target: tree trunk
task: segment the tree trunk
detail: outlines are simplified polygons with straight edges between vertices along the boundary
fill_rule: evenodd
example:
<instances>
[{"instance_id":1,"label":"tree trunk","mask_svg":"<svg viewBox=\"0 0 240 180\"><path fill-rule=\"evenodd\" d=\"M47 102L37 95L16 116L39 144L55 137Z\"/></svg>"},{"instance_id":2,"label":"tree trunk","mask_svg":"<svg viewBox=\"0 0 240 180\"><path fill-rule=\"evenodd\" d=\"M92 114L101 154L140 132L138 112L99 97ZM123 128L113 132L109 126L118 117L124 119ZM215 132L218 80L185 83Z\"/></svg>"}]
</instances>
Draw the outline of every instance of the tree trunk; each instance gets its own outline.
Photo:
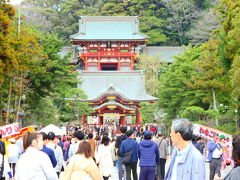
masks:
<instances>
[{"instance_id":1,"label":"tree trunk","mask_svg":"<svg viewBox=\"0 0 240 180\"><path fill-rule=\"evenodd\" d=\"M8 97L7 108L6 115L5 124L8 124L9 122L10 107L11 100L12 94L12 81L13 81L11 77L10 76L9 88Z\"/></svg>"},{"instance_id":2,"label":"tree trunk","mask_svg":"<svg viewBox=\"0 0 240 180\"><path fill-rule=\"evenodd\" d=\"M19 92L19 96L17 105L16 114L16 120L15 118L16 122L18 122L18 118L19 116L18 115L20 110L21 104L22 91L23 79L21 76L20 81ZM19 124L20 128L22 124L20 121Z\"/></svg>"},{"instance_id":3,"label":"tree trunk","mask_svg":"<svg viewBox=\"0 0 240 180\"><path fill-rule=\"evenodd\" d=\"M217 105L215 92L213 88L212 89L213 101L213 105L214 111L215 109L218 113ZM215 121L215 122L218 127L219 123L218 118L216 118Z\"/></svg>"}]
</instances>

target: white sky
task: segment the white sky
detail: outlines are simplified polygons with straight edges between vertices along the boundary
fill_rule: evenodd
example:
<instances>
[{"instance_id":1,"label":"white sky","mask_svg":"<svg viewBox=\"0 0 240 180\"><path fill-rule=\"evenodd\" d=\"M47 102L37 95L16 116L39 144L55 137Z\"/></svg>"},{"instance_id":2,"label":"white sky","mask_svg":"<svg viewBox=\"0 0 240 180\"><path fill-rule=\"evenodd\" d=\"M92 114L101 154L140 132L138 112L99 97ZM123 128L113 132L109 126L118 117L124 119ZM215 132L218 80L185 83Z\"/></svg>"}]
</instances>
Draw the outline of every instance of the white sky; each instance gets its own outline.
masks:
<instances>
[{"instance_id":1,"label":"white sky","mask_svg":"<svg viewBox=\"0 0 240 180\"><path fill-rule=\"evenodd\" d=\"M14 5L19 4L24 0L10 0L10 3Z\"/></svg>"}]
</instances>

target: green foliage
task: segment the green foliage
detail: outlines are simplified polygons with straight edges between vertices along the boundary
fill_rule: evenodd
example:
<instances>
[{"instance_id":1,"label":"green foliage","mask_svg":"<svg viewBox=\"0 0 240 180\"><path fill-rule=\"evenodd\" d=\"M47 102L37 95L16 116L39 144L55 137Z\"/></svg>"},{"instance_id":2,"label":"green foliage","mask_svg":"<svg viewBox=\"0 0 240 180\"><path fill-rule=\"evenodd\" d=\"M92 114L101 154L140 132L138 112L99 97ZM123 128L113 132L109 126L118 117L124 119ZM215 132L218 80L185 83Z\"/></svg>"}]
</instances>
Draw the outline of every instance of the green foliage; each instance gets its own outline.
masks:
<instances>
[{"instance_id":1,"label":"green foliage","mask_svg":"<svg viewBox=\"0 0 240 180\"><path fill-rule=\"evenodd\" d=\"M160 56L153 56L141 55L139 60L137 65L135 66L139 69L144 70L144 72L146 80L146 88L148 92L152 95L156 95L157 94L160 83L158 78L159 76L160 71L161 67L165 64L163 61L162 62Z\"/></svg>"},{"instance_id":2,"label":"green foliage","mask_svg":"<svg viewBox=\"0 0 240 180\"><path fill-rule=\"evenodd\" d=\"M141 116L142 118L142 122L145 123L154 123L154 121L155 117L154 117L156 112L157 112L158 109L157 104L153 103L153 104L147 102L143 102L141 103L140 104L141 108L140 109Z\"/></svg>"},{"instance_id":3,"label":"green foliage","mask_svg":"<svg viewBox=\"0 0 240 180\"><path fill-rule=\"evenodd\" d=\"M202 1L196 0L162 0L158 1L140 0L84 0L77 0L46 0L23 0L23 8L29 22L38 26L38 28L47 32L57 33L59 37L64 39L66 45L68 42L69 36L78 32L78 24L80 16L138 16L140 20L140 31L148 35L149 37L148 45L175 45L188 44L188 35L186 34L189 30L189 28L194 22L200 18L199 14L212 6L212 2L216 0L206 0ZM196 25L191 28L191 31L198 29L200 25ZM205 36L207 37L210 35L208 31Z\"/></svg>"},{"instance_id":4,"label":"green foliage","mask_svg":"<svg viewBox=\"0 0 240 180\"><path fill-rule=\"evenodd\" d=\"M159 108L163 110L163 112L167 114L165 119L172 119L177 118L180 113L190 106L198 106L206 110L209 104L204 103L202 99L206 96L206 92L203 90L195 90L188 86L189 82L190 82L193 75L197 73L196 69L194 65L194 61L200 56L202 49L198 47L189 47L189 49L186 49L184 54L178 56L173 64L168 66L168 67L164 73L160 75L160 86L158 95L159 99L158 104Z\"/></svg>"},{"instance_id":5,"label":"green foliage","mask_svg":"<svg viewBox=\"0 0 240 180\"><path fill-rule=\"evenodd\" d=\"M194 106L189 106L191 107L187 107L180 115L180 117L186 118L192 121L197 121L201 119L201 115L202 117L204 113L204 109L200 107Z\"/></svg>"}]
</instances>

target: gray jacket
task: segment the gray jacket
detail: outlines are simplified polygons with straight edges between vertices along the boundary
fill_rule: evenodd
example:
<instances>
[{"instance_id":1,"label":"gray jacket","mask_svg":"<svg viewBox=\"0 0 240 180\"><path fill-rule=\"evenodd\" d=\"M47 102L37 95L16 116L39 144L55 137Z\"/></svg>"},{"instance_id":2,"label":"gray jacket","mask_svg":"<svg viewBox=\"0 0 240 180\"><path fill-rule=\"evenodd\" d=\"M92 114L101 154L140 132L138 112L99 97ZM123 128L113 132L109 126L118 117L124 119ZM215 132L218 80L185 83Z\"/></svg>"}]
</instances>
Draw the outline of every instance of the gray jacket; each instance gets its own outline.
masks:
<instances>
[{"instance_id":1,"label":"gray jacket","mask_svg":"<svg viewBox=\"0 0 240 180\"><path fill-rule=\"evenodd\" d=\"M167 139L160 138L155 141L158 146L159 150L160 157L159 155L159 157L163 159L166 159L169 154L168 151L168 144Z\"/></svg>"},{"instance_id":2,"label":"gray jacket","mask_svg":"<svg viewBox=\"0 0 240 180\"><path fill-rule=\"evenodd\" d=\"M224 178L224 180L239 180L240 174L240 166L237 167L231 170L229 174L227 174Z\"/></svg>"}]
</instances>

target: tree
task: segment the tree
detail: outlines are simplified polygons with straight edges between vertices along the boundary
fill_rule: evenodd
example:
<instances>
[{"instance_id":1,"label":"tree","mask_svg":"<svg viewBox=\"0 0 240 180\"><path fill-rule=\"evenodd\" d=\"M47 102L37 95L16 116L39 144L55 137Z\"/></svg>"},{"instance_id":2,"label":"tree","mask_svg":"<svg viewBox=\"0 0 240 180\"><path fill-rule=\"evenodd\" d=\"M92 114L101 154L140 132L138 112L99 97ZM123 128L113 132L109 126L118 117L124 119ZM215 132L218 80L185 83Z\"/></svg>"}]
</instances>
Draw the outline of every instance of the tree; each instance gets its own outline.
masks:
<instances>
[{"instance_id":1,"label":"tree","mask_svg":"<svg viewBox=\"0 0 240 180\"><path fill-rule=\"evenodd\" d=\"M156 95L159 87L159 79L158 79L161 66L166 63L162 62L164 61L161 61L160 56L153 56L141 55L137 65L135 66L139 69L144 70L144 72L146 80L146 87L148 92L153 95Z\"/></svg>"},{"instance_id":2,"label":"tree","mask_svg":"<svg viewBox=\"0 0 240 180\"><path fill-rule=\"evenodd\" d=\"M171 31L176 32L177 32L178 36L179 44L182 45L185 43L186 43L185 36L186 29L188 28L190 24L194 22L198 17L199 16L199 12L195 5L194 5L193 1L179 0L162 0L161 2L164 7L168 10L171 16L168 16L167 19L167 24L166 28Z\"/></svg>"},{"instance_id":3,"label":"tree","mask_svg":"<svg viewBox=\"0 0 240 180\"><path fill-rule=\"evenodd\" d=\"M194 89L208 90L209 97L205 97L204 101L213 105L211 106L217 111L218 107L217 98L219 93L219 99L220 101L225 99L220 97L223 96L223 92L229 92L229 86L228 82L229 82L228 76L225 76L226 73L219 59L217 48L219 41L217 40L211 39L210 41L205 44L202 45L202 52L198 59L194 63L198 72L193 76L192 76L191 80L192 80L188 85ZM216 118L216 125L218 125L218 121Z\"/></svg>"},{"instance_id":4,"label":"tree","mask_svg":"<svg viewBox=\"0 0 240 180\"><path fill-rule=\"evenodd\" d=\"M202 12L198 20L193 23L192 22L191 28L187 32L186 34L189 39L189 42L193 44L201 44L208 41L209 40L211 35L215 30L220 28L220 24L217 18L216 14L214 14L214 9L210 9L206 14L206 12Z\"/></svg>"},{"instance_id":5,"label":"tree","mask_svg":"<svg viewBox=\"0 0 240 180\"><path fill-rule=\"evenodd\" d=\"M144 123L151 123L155 122L155 117L154 117L158 109L157 104L155 103L152 104L147 102L143 102L141 103L140 104L141 108L140 109L141 117Z\"/></svg>"},{"instance_id":6,"label":"tree","mask_svg":"<svg viewBox=\"0 0 240 180\"><path fill-rule=\"evenodd\" d=\"M209 104L205 103L203 100L206 96L206 90L198 90L193 89L188 85L191 80L191 77L197 73L194 63L195 60L199 58L202 50L200 47L191 47L191 46L187 49L185 49L184 53L176 57L173 64L169 65L165 72L160 75L160 84L158 96L159 97L158 106L166 115L166 119L172 120L178 117L187 107L192 106L196 106L200 107L204 109L208 109Z\"/></svg>"}]
</instances>

